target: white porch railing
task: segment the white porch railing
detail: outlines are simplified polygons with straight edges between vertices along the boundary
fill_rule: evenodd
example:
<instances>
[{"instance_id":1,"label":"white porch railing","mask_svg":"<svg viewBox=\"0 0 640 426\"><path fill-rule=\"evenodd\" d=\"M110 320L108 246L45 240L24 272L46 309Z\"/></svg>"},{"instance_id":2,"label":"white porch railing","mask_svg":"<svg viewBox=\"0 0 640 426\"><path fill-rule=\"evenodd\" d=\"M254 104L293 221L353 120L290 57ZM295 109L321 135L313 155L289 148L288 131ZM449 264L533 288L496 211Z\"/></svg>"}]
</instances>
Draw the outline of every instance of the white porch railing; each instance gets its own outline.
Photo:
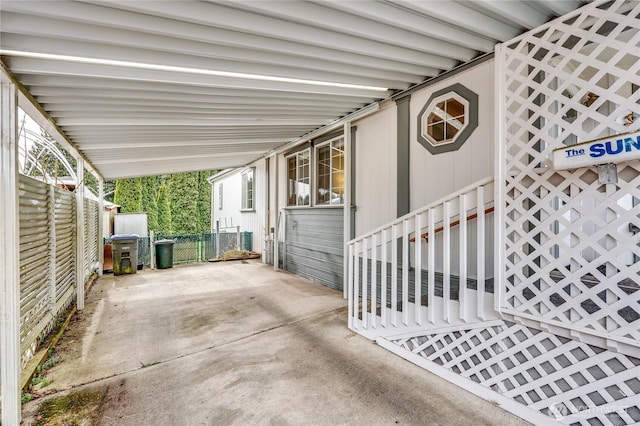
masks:
<instances>
[{"instance_id":1,"label":"white porch railing","mask_svg":"<svg viewBox=\"0 0 640 426\"><path fill-rule=\"evenodd\" d=\"M408 214L371 232L348 242L348 274L349 328L369 338L386 337L414 331L486 321L499 318L494 308L493 287L493 178L486 178L440 200Z\"/></svg>"}]
</instances>

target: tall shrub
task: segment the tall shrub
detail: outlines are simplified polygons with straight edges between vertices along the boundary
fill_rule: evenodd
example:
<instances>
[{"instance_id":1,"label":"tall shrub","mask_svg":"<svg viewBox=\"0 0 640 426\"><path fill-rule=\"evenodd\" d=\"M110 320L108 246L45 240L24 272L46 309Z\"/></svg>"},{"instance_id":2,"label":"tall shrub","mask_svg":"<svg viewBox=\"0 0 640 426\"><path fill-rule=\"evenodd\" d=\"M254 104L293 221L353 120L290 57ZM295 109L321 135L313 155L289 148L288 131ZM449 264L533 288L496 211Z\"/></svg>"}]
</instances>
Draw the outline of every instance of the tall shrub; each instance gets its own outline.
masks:
<instances>
[{"instance_id":1,"label":"tall shrub","mask_svg":"<svg viewBox=\"0 0 640 426\"><path fill-rule=\"evenodd\" d=\"M157 231L165 234L169 234L173 232L172 225L172 220L170 204L169 197L166 186L163 182L158 190L157 206L158 210L157 221Z\"/></svg>"},{"instance_id":2,"label":"tall shrub","mask_svg":"<svg viewBox=\"0 0 640 426\"><path fill-rule=\"evenodd\" d=\"M148 226L149 230L158 231L158 208L157 191L156 187L157 183L157 179L154 175L150 177L141 178L142 196L142 208L147 214Z\"/></svg>"},{"instance_id":3,"label":"tall shrub","mask_svg":"<svg viewBox=\"0 0 640 426\"><path fill-rule=\"evenodd\" d=\"M124 213L129 213L142 212L142 187L140 178L128 178L126 179L117 179L116 184L114 198L114 203L120 205L121 207L120 211Z\"/></svg>"}]
</instances>

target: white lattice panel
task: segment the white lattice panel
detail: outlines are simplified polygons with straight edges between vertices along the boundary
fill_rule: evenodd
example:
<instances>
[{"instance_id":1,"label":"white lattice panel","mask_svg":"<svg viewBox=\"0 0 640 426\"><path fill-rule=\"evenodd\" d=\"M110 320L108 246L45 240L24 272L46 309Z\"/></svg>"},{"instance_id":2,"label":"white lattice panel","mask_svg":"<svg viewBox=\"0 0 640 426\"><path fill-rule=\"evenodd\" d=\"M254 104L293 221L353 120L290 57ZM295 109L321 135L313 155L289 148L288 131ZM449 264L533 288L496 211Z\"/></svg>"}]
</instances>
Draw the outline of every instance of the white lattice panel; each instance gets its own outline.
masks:
<instances>
[{"instance_id":1,"label":"white lattice panel","mask_svg":"<svg viewBox=\"0 0 640 426\"><path fill-rule=\"evenodd\" d=\"M599 184L596 167L555 171L550 161L553 149L599 138L639 130L640 124L640 1L617 1L612 3L595 2L574 13L523 36L499 48L497 52L501 113L505 118L503 126L501 174L504 178L503 199L506 244L504 256L505 285L499 303L503 312L638 347L640 340L640 248L640 232L640 161L618 164L619 184Z\"/></svg>"},{"instance_id":2,"label":"white lattice panel","mask_svg":"<svg viewBox=\"0 0 640 426\"><path fill-rule=\"evenodd\" d=\"M518 413L527 419L525 406L566 424L595 425L628 425L640 423L640 359L616 353L524 326L506 322L502 325L420 335L392 340L396 344L407 350L524 405Z\"/></svg>"}]
</instances>

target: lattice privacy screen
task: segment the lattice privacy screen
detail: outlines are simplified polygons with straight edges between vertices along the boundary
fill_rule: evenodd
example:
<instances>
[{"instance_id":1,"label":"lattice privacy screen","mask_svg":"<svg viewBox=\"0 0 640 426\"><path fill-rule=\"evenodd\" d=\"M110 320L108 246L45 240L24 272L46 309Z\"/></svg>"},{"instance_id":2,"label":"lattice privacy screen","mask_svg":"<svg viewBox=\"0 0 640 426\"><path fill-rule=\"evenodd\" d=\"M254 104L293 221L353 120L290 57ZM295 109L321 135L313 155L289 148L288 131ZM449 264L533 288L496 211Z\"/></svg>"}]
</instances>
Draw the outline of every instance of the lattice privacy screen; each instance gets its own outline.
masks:
<instances>
[{"instance_id":1,"label":"lattice privacy screen","mask_svg":"<svg viewBox=\"0 0 640 426\"><path fill-rule=\"evenodd\" d=\"M505 325L448 332L424 334L392 341L409 351L562 422L568 424L601 425L630 425L640 423L640 406L638 402L640 393L640 359L616 353L524 326L505 321Z\"/></svg>"},{"instance_id":2,"label":"lattice privacy screen","mask_svg":"<svg viewBox=\"0 0 640 426\"><path fill-rule=\"evenodd\" d=\"M640 129L640 2L636 1L594 2L563 19L554 21L499 48L497 52L501 113L504 118L501 145L504 160L500 165L505 186L501 192L507 196L500 203L504 209L506 246L504 255L505 289L499 302L502 310L507 313L638 347L640 340L640 232L640 161L618 164L619 184L599 184L596 167L557 172L550 161L553 149Z\"/></svg>"}]
</instances>

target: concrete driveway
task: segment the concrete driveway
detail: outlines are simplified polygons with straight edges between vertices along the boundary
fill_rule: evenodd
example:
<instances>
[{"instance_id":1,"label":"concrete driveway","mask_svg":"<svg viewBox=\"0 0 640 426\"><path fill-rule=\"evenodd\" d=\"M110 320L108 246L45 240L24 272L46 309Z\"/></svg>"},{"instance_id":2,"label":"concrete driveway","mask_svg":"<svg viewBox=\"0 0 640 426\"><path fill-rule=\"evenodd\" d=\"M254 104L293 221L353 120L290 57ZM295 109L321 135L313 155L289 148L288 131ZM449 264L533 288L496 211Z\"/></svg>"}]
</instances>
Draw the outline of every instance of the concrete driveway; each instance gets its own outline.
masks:
<instances>
[{"instance_id":1,"label":"concrete driveway","mask_svg":"<svg viewBox=\"0 0 640 426\"><path fill-rule=\"evenodd\" d=\"M257 261L231 262L187 265L159 271L144 270L134 275L101 277L89 293L85 310L70 327L56 349L60 362L47 373L53 395L25 404L23 411L24 424L31 424L41 401L71 392L96 389L103 391L94 425L241 425L264 424L281 425L390 424L432 425L441 424L526 424L522 420L402 359L349 331L346 326L346 303L341 293L284 272L276 272Z\"/></svg>"}]
</instances>

